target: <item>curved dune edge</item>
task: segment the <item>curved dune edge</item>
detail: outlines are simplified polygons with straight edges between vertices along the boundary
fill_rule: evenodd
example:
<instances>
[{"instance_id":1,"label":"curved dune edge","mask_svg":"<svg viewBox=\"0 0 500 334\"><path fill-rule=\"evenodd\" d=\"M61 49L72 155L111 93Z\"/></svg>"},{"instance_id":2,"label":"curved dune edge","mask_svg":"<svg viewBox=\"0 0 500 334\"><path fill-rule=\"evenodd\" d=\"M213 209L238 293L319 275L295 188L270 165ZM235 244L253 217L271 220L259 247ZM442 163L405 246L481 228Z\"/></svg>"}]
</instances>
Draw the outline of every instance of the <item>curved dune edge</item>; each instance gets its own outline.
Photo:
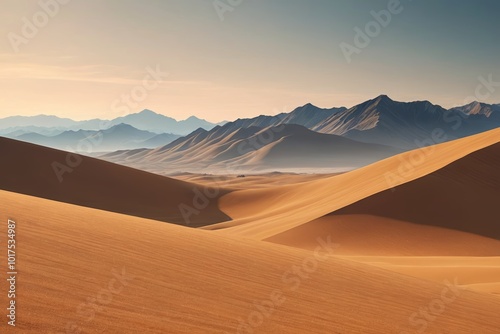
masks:
<instances>
[{"instance_id":1,"label":"curved dune edge","mask_svg":"<svg viewBox=\"0 0 500 334\"><path fill-rule=\"evenodd\" d=\"M458 297L453 298L453 292L441 284L417 279L369 266L328 256L326 248L320 250L321 261L299 280L300 285L293 291L295 284L288 272L314 258L313 252L252 240L238 240L214 233L7 192L0 190L0 220L16 219L19 273L17 330L24 333L60 333L72 325L86 333L105 330L112 333L165 333L237 333L239 325L256 311L255 303L266 303L271 299L280 300L270 316L265 318L255 331L265 333L390 333L413 332L420 328L410 322L410 316L423 307L436 304L446 296L445 310L432 321L425 321L426 333L443 333L466 334L470 333L495 334L500 326L500 299L493 296L457 289ZM104 307L93 314L86 301L97 299L106 304L90 304ZM5 234L0 234L0 243L5 245ZM6 304L6 295L1 294L0 302ZM115 273L126 280L115 280Z\"/></svg>"},{"instance_id":2,"label":"curved dune edge","mask_svg":"<svg viewBox=\"0 0 500 334\"><path fill-rule=\"evenodd\" d=\"M402 256L406 257L415 256L474 256L481 257L500 256L500 241L479 235L441 227L416 224L384 217L359 214L342 215L330 214L266 239L265 241L303 249L314 250L317 238L331 235L344 246L338 250L338 255L353 256Z\"/></svg>"},{"instance_id":3,"label":"curved dune edge","mask_svg":"<svg viewBox=\"0 0 500 334\"><path fill-rule=\"evenodd\" d=\"M58 150L10 139L0 137L0 151L6 162L0 164L0 189L62 202L172 223L196 227L227 220L230 218L218 209L216 199L229 190L220 189L199 214L190 215L187 220L180 210L180 205L192 206L196 195L210 193L206 187L149 173L85 156L81 156ZM59 172L59 178L55 171Z\"/></svg>"},{"instance_id":4,"label":"curved dune edge","mask_svg":"<svg viewBox=\"0 0 500 334\"><path fill-rule=\"evenodd\" d=\"M496 256L491 257L449 256L422 256L418 257L410 256L342 256L342 258L375 266L381 268L418 278L440 282L457 280L459 286L467 289L485 293L496 294L500 294L500 257Z\"/></svg>"},{"instance_id":5,"label":"curved dune edge","mask_svg":"<svg viewBox=\"0 0 500 334\"><path fill-rule=\"evenodd\" d=\"M409 182L429 174L475 151L494 144L500 141L500 128L484 133L441 144L404 153L381 161L360 169L340 175L302 184L276 187L267 189L257 189L237 191L227 194L219 199L219 205L222 211L232 218L232 221L212 225L203 228L211 230L216 230L220 233L241 236L261 240L268 238L323 216L370 196L383 191Z\"/></svg>"},{"instance_id":6,"label":"curved dune edge","mask_svg":"<svg viewBox=\"0 0 500 334\"><path fill-rule=\"evenodd\" d=\"M389 220L393 219L409 222L422 226L431 226L470 233L499 241L500 237L500 214L498 207L500 196L500 142L474 152L426 176L400 186L396 187L395 191L387 190L356 202L333 213L332 216L343 216L355 214L378 217ZM470 242L464 242L464 248L469 247ZM498 244L495 248L500 251Z\"/></svg>"}]
</instances>

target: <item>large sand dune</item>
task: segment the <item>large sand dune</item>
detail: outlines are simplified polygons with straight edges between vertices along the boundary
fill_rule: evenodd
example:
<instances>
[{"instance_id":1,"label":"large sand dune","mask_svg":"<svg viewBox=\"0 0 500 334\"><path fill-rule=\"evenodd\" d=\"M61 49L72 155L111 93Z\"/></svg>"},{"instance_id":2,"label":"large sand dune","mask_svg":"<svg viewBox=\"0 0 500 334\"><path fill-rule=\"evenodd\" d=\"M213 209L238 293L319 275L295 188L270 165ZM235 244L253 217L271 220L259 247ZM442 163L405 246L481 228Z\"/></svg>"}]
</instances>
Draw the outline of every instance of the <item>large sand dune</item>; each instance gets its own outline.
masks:
<instances>
[{"instance_id":1,"label":"large sand dune","mask_svg":"<svg viewBox=\"0 0 500 334\"><path fill-rule=\"evenodd\" d=\"M364 214L394 219L423 225L438 226L473 233L500 240L500 214L498 207L500 196L500 142L473 153L431 174L409 183L401 185L391 190L387 190L362 200L335 212L335 215Z\"/></svg>"},{"instance_id":2,"label":"large sand dune","mask_svg":"<svg viewBox=\"0 0 500 334\"><path fill-rule=\"evenodd\" d=\"M164 177L84 156L78 156L61 151L0 137L0 151L4 157L0 166L0 189L94 208L180 224L188 223L192 226L201 226L230 219L217 208L217 198L227 192L223 189L210 189L190 183ZM178 205L183 203L198 211L198 214L186 215L190 218L185 220ZM193 204L193 199L203 197L199 194L209 194L204 196L207 200L199 199L200 205ZM59 179L53 168L55 163L59 171L65 171Z\"/></svg>"},{"instance_id":3,"label":"large sand dune","mask_svg":"<svg viewBox=\"0 0 500 334\"><path fill-rule=\"evenodd\" d=\"M391 189L408 183L407 187L412 187L412 181L421 178L416 184L427 183L431 188L435 185L424 177L476 151L485 149L476 156L457 163L461 164L458 169L466 168L463 172L445 172L437 186L445 187L438 192L443 196L447 192L457 192L468 199L470 204L477 205L486 212L478 212L478 218L484 218L489 223L472 221L469 215L461 217L454 212L446 213L454 209L453 201L442 200L447 206L436 208L441 219L456 218L458 222L440 222L444 226L456 226L462 230L493 237L497 235L499 230L496 222L490 221L499 215L494 214L494 203L498 196L498 173L494 175L498 167L498 157L495 152L497 148L493 145L500 141L500 128L485 133L405 153L381 161L366 167L344 174L296 185L289 185L264 189L253 189L236 191L223 196L220 201L221 207L233 220L228 222L213 225L206 228L219 230L223 233L248 237L263 240L324 216L371 196L385 191L389 193ZM428 205L432 205L431 201L419 197L419 190L415 189L414 197L403 207L414 212L432 212L432 209L420 208L419 200L424 201ZM481 168L481 175L474 174L465 180L466 186L460 185L460 180L453 179L469 172L470 168ZM474 199L474 193L467 193L467 184L475 191L482 191L481 195ZM473 180L484 176L484 180L474 185ZM398 197L403 191L396 190L393 197ZM397 207L391 207L396 212L404 211ZM347 211L352 214L367 212ZM397 216L388 217L403 220ZM432 188L425 193L433 192ZM493 180L489 184L489 176ZM487 162L480 160L487 158Z\"/></svg>"},{"instance_id":4,"label":"large sand dune","mask_svg":"<svg viewBox=\"0 0 500 334\"><path fill-rule=\"evenodd\" d=\"M306 248L313 244L316 238L327 233L336 235L343 241L345 254L382 255L456 255L483 256L500 255L500 214L496 206L500 197L500 144L497 143L472 153L430 174L416 180L376 194L322 217L269 238L269 241Z\"/></svg>"},{"instance_id":5,"label":"large sand dune","mask_svg":"<svg viewBox=\"0 0 500 334\"><path fill-rule=\"evenodd\" d=\"M344 255L399 256L500 256L500 241L490 238L460 231L439 227L416 224L383 217L359 214L340 215L330 214L266 239L271 242L300 248L314 250L317 238L327 235L334 235L337 241L344 246L337 253Z\"/></svg>"},{"instance_id":6,"label":"large sand dune","mask_svg":"<svg viewBox=\"0 0 500 334\"><path fill-rule=\"evenodd\" d=\"M17 223L17 249L19 266L18 307L18 331L24 333L67 333L67 328L73 328L69 333L95 333L247 333L412 333L425 327L427 333L468 333L496 334L500 325L500 298L460 289L454 292L440 283L425 281L358 263L326 256L326 249L319 252L323 260L314 263L314 252L250 240L238 240L211 232L198 230L1 191L0 196L0 220L15 219ZM427 319L417 313L424 308L428 311L430 307L439 311L439 315L427 314ZM308 272L301 271L302 278L289 272L305 264ZM276 304L270 311L254 305L269 305L272 299ZM249 320L256 327L240 327ZM2 294L0 301L5 305L7 296ZM1 244L5 244L5 234L1 234Z\"/></svg>"}]
</instances>

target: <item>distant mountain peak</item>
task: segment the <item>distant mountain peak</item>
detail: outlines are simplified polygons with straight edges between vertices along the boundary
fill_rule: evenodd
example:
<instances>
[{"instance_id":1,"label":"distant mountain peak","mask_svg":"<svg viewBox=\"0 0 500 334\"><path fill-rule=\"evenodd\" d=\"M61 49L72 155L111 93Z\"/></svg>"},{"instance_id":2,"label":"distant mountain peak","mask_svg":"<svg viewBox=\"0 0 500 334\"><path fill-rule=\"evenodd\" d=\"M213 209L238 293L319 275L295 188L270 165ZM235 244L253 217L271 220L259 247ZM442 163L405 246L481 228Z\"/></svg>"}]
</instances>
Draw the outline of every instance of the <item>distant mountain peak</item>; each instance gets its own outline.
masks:
<instances>
[{"instance_id":1,"label":"distant mountain peak","mask_svg":"<svg viewBox=\"0 0 500 334\"><path fill-rule=\"evenodd\" d=\"M185 121L207 121L204 119L202 119L196 116L193 115L184 120Z\"/></svg>"},{"instance_id":2,"label":"distant mountain peak","mask_svg":"<svg viewBox=\"0 0 500 334\"><path fill-rule=\"evenodd\" d=\"M484 104L478 101L473 101L467 105L466 106L472 107L483 106Z\"/></svg>"},{"instance_id":3,"label":"distant mountain peak","mask_svg":"<svg viewBox=\"0 0 500 334\"><path fill-rule=\"evenodd\" d=\"M193 135L203 133L209 132L209 131L201 127L198 128L189 135ZM221 127L219 126L217 126L210 130L212 131L217 129Z\"/></svg>"},{"instance_id":4,"label":"distant mountain peak","mask_svg":"<svg viewBox=\"0 0 500 334\"><path fill-rule=\"evenodd\" d=\"M114 129L133 129L137 130L136 128L128 124L122 123L118 123L120 124L115 125L108 129L111 129L109 130Z\"/></svg>"},{"instance_id":5,"label":"distant mountain peak","mask_svg":"<svg viewBox=\"0 0 500 334\"><path fill-rule=\"evenodd\" d=\"M391 99L388 95L383 94L381 95L380 95L374 99L374 101L381 102L393 102L395 101Z\"/></svg>"},{"instance_id":6,"label":"distant mountain peak","mask_svg":"<svg viewBox=\"0 0 500 334\"><path fill-rule=\"evenodd\" d=\"M144 115L149 114L153 114L157 115L159 114L149 109L145 109L137 113L138 114Z\"/></svg>"}]
</instances>

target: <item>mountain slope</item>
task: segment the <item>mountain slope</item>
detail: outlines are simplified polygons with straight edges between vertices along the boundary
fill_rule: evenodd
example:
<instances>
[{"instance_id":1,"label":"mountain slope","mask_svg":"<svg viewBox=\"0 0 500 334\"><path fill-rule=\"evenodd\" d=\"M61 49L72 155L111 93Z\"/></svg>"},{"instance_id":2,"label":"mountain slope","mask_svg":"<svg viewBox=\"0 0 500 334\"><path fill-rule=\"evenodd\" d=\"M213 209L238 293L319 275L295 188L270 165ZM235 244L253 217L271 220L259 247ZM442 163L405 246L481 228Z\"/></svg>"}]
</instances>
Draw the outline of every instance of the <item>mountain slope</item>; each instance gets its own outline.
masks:
<instances>
[{"instance_id":1,"label":"mountain slope","mask_svg":"<svg viewBox=\"0 0 500 334\"><path fill-rule=\"evenodd\" d=\"M333 115L321 124L314 127L313 130L321 132L342 135L353 139L371 143L396 146L405 149L411 149L436 144L493 129L500 126L500 117L490 117L490 113L485 111L479 112L463 112L468 108L456 108L448 110L427 101L419 101L406 103L393 101L387 95L382 95L374 99Z\"/></svg>"},{"instance_id":2,"label":"mountain slope","mask_svg":"<svg viewBox=\"0 0 500 334\"><path fill-rule=\"evenodd\" d=\"M108 129L100 131L85 130L71 131L66 131L55 136L45 136L34 133L30 133L19 135L14 139L57 149L75 152L89 153L103 151L113 151L126 149L147 148L151 148L159 146L177 138L176 136L168 135L165 137L158 137L158 141L153 140L150 142L147 141L158 135L150 132L139 130L127 124L118 124Z\"/></svg>"},{"instance_id":3,"label":"mountain slope","mask_svg":"<svg viewBox=\"0 0 500 334\"><path fill-rule=\"evenodd\" d=\"M326 109L319 108L309 103L305 105L297 108L291 112L286 115L278 124L292 124L301 125L307 128L311 129L315 127L323 122L330 117L335 114L347 110L345 107Z\"/></svg>"},{"instance_id":4,"label":"mountain slope","mask_svg":"<svg viewBox=\"0 0 500 334\"><path fill-rule=\"evenodd\" d=\"M221 127L216 127L210 131L200 129L163 147L152 150L145 150L134 152L127 151L114 153L101 156L103 159L154 172L178 171L203 172L211 171L219 173L223 171L230 173L268 169L301 168L350 169L364 165L382 159L400 152L400 150L384 146L361 143L337 136L313 132L300 125L289 124L265 128L256 127L240 128L233 130L233 124L227 124Z\"/></svg>"},{"instance_id":5,"label":"mountain slope","mask_svg":"<svg viewBox=\"0 0 500 334\"><path fill-rule=\"evenodd\" d=\"M363 166L399 153L400 151L387 146L360 143L343 137L313 132L301 126L293 125L283 125L278 128L272 128L264 130L256 134L256 136L266 131L277 134L271 143L257 147L252 151L238 158L229 160L228 163L232 165L254 167L260 169L270 168L283 169L288 167L295 168L311 168L315 169L330 168L351 169ZM256 142L252 136L248 142Z\"/></svg>"}]
</instances>

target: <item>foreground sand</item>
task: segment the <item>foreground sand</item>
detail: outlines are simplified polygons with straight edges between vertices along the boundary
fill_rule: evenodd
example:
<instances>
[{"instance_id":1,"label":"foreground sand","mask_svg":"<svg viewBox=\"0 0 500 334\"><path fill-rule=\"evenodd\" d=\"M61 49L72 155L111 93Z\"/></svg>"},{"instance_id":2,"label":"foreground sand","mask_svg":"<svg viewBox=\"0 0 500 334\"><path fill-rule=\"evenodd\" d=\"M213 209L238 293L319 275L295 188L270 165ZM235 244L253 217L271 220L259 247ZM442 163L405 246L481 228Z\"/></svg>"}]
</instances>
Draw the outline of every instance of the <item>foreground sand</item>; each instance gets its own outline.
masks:
<instances>
[{"instance_id":1,"label":"foreground sand","mask_svg":"<svg viewBox=\"0 0 500 334\"><path fill-rule=\"evenodd\" d=\"M497 333L500 326L500 248L497 205L500 180L500 129L420 151L410 152L349 173L333 176L272 174L241 178L229 177L221 182L218 196L209 201L207 215L199 214L200 224L217 223L201 230L110 212L141 209L130 213L149 217L164 208L161 218L169 223L168 217L178 218L177 204L192 202L192 189L203 191L215 185L213 177L184 175L182 181L156 176L92 159L59 188L49 188L46 177L51 175L45 164L52 158L61 158L61 152L26 145L30 154L20 155L17 142L0 142L15 158L16 164L2 167L6 174L28 178L25 184L4 179L1 187L28 195L0 190L0 220L5 225L8 217L17 221L19 275L17 331L37 333L351 333ZM404 174L400 167L416 159L417 152L426 154ZM67 193L76 205L27 196L31 195L62 200ZM125 183L116 190L110 186L119 180ZM112 210L121 199L127 200L118 210ZM103 168L105 173L95 179L91 176ZM388 181L387 172L396 175L396 180ZM122 193L138 186L141 192ZM5 245L5 234L0 234L0 245ZM1 295L0 302L7 303L6 295ZM167 195L165 203L160 196L164 191ZM158 191L149 194L148 186ZM8 287L2 279L2 291Z\"/></svg>"},{"instance_id":2,"label":"foreground sand","mask_svg":"<svg viewBox=\"0 0 500 334\"><path fill-rule=\"evenodd\" d=\"M83 333L105 332L112 333L238 333L238 326L249 321L254 325L251 329L256 333L390 333L413 332L425 325L426 333L496 333L500 325L500 299L486 294L457 290L458 298L440 283L426 281L331 256L327 248L319 250L320 261L315 260L314 252L251 240L231 238L211 232L193 229L1 191L0 196L0 219L14 218L17 223L19 275L18 298L18 331L24 333L64 333L67 326L75 326ZM428 313L428 320L414 312L441 304L445 306L438 317ZM270 311L254 305L268 305L272 301L277 304ZM292 270L301 267L300 274L291 274ZM7 297L2 295L0 300L4 305ZM6 244L2 233L0 243Z\"/></svg>"}]
</instances>

